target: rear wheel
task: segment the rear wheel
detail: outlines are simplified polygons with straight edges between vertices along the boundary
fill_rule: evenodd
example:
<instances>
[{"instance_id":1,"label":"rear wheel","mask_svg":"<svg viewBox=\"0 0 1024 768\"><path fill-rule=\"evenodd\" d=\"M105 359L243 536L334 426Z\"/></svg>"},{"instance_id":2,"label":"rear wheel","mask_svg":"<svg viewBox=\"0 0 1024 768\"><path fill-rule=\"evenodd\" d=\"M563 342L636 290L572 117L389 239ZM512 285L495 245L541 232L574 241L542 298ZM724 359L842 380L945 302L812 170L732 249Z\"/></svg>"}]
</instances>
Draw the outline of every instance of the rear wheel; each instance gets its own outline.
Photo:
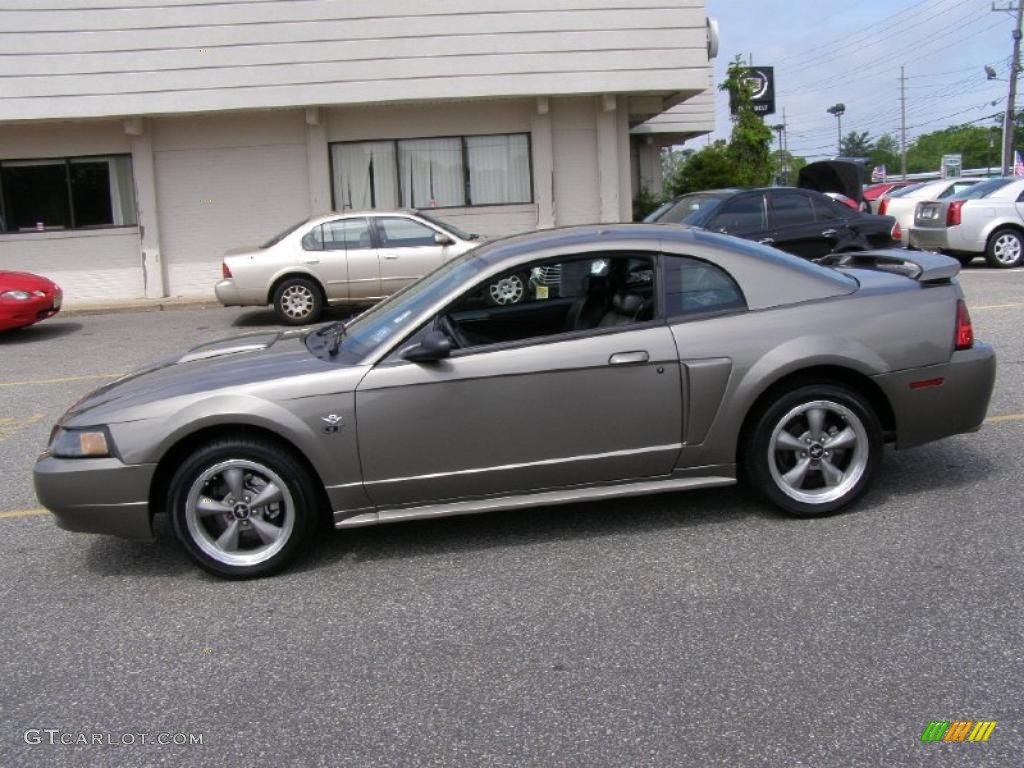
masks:
<instances>
[{"instance_id":1,"label":"rear wheel","mask_svg":"<svg viewBox=\"0 0 1024 768\"><path fill-rule=\"evenodd\" d=\"M990 266L998 268L1011 268L1020 266L1024 261L1024 237L1019 231L1009 228L997 230L989 239L986 251L986 259Z\"/></svg>"},{"instance_id":2,"label":"rear wheel","mask_svg":"<svg viewBox=\"0 0 1024 768\"><path fill-rule=\"evenodd\" d=\"M301 463L277 446L259 440L227 439L200 448L182 463L170 482L168 506L170 521L175 535L193 561L206 571L222 577L237 579L269 575L283 567L309 544L321 511L316 485Z\"/></svg>"},{"instance_id":3,"label":"rear wheel","mask_svg":"<svg viewBox=\"0 0 1024 768\"><path fill-rule=\"evenodd\" d=\"M802 517L811 517L832 514L851 504L862 495L868 486L879 462L883 446L881 427L870 405L859 393L836 384L822 383L802 386L763 408L757 416L745 442L743 457L745 476L757 492L788 513Z\"/></svg>"},{"instance_id":4,"label":"rear wheel","mask_svg":"<svg viewBox=\"0 0 1024 768\"><path fill-rule=\"evenodd\" d=\"M963 253L959 253L955 254L951 254L960 262L960 264L964 267L968 266L975 258L975 254Z\"/></svg>"},{"instance_id":5,"label":"rear wheel","mask_svg":"<svg viewBox=\"0 0 1024 768\"><path fill-rule=\"evenodd\" d=\"M322 313L324 306L324 301L320 286L310 279L306 278L290 278L283 281L274 291L273 300L274 309L280 321L287 325L299 325L308 324L316 321Z\"/></svg>"}]
</instances>

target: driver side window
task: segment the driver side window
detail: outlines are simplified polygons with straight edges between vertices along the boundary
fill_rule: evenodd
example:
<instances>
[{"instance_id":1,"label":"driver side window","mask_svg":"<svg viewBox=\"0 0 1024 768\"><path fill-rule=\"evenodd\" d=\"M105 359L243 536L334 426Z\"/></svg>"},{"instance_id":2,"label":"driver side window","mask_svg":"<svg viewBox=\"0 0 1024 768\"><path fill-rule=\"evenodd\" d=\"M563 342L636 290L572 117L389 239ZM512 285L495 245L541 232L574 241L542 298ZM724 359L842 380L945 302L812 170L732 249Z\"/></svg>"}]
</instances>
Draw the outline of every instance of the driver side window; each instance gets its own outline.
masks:
<instances>
[{"instance_id":1,"label":"driver side window","mask_svg":"<svg viewBox=\"0 0 1024 768\"><path fill-rule=\"evenodd\" d=\"M457 349L468 349L601 329L622 327L653 320L655 312L655 263L652 254L633 253L595 254L573 259L546 260L519 267L487 280L449 306L438 319L437 326L448 335Z\"/></svg>"}]
</instances>

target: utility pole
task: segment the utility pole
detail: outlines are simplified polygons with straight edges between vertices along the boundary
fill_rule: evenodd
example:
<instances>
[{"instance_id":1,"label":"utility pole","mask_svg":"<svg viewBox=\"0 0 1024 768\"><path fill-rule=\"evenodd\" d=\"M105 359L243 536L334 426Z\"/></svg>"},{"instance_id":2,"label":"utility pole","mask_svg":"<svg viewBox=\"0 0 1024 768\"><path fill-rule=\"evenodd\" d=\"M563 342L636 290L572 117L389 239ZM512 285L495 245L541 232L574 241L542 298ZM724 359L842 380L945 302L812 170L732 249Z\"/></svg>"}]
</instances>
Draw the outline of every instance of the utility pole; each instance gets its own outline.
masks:
<instances>
[{"instance_id":1,"label":"utility pole","mask_svg":"<svg viewBox=\"0 0 1024 768\"><path fill-rule=\"evenodd\" d=\"M901 64L900 73L900 90L901 112L901 177L905 181L907 172L906 163L906 113L905 76L905 66Z\"/></svg>"},{"instance_id":2,"label":"utility pole","mask_svg":"<svg viewBox=\"0 0 1024 768\"><path fill-rule=\"evenodd\" d=\"M993 2L992 11L1015 13L1015 21L1012 33L1013 43L1013 53L1008 80L1009 84L1006 109L1003 126L1002 159L1002 175L1009 175L1012 171L1013 141L1015 105L1017 78L1021 70L1020 57L1022 30L1022 21L1024 21L1024 0L1018 0L1016 7L1011 4L1004 7L997 7Z\"/></svg>"},{"instance_id":3,"label":"utility pole","mask_svg":"<svg viewBox=\"0 0 1024 768\"><path fill-rule=\"evenodd\" d=\"M842 156L842 149L841 145L842 141L841 118L845 111L845 105L842 103L838 103L828 108L826 111L836 117L837 121L837 157Z\"/></svg>"}]
</instances>

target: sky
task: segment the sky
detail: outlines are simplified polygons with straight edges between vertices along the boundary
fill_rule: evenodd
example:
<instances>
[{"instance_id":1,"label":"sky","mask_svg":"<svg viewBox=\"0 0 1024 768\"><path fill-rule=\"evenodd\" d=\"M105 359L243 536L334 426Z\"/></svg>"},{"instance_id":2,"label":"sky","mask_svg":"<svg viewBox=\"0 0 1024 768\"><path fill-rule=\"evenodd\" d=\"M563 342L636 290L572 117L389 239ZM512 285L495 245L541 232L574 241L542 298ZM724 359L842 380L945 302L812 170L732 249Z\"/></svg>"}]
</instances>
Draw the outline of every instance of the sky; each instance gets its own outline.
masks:
<instances>
[{"instance_id":1,"label":"sky","mask_svg":"<svg viewBox=\"0 0 1024 768\"><path fill-rule=\"evenodd\" d=\"M900 65L906 65L907 144L916 136L951 125L975 120L980 126L993 124L986 116L1004 110L1012 45L1013 14L992 11L992 0L706 0L707 13L719 21L720 47L715 66L716 83L723 81L726 67L737 54L758 64L775 67L776 114L765 119L771 124L781 123L785 107L789 150L805 157L832 157L836 151L836 119L825 110L839 101L845 105L841 131L868 131L873 139L886 132L900 138ZM727 138L731 128L726 94L716 94L716 129L710 139ZM1000 80L988 81L983 68L987 64L995 67ZM690 141L686 146L698 149L710 140L704 137Z\"/></svg>"}]
</instances>

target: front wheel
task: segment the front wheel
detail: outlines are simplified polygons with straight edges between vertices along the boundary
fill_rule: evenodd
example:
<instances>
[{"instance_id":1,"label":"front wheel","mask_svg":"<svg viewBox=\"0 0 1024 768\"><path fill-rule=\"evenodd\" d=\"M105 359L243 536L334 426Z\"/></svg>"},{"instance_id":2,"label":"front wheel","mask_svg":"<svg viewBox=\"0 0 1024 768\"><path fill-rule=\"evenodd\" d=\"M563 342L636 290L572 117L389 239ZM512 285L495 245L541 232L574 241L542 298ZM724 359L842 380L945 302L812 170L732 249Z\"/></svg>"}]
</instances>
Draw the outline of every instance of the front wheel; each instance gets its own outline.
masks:
<instances>
[{"instance_id":1,"label":"front wheel","mask_svg":"<svg viewBox=\"0 0 1024 768\"><path fill-rule=\"evenodd\" d=\"M761 410L747 438L742 459L747 479L761 495L788 513L802 517L822 516L837 512L857 500L867 488L879 462L883 446L881 427L869 403L858 392L830 383L804 385L784 395Z\"/></svg>"},{"instance_id":2,"label":"front wheel","mask_svg":"<svg viewBox=\"0 0 1024 768\"><path fill-rule=\"evenodd\" d=\"M226 439L200 448L183 462L170 481L168 507L171 525L176 537L196 564L214 575L236 579L268 575L284 567L310 542L321 512L319 496L309 472L290 454L275 445L258 440Z\"/></svg>"},{"instance_id":3,"label":"front wheel","mask_svg":"<svg viewBox=\"0 0 1024 768\"><path fill-rule=\"evenodd\" d=\"M990 266L998 268L1011 268L1021 266L1024 262L1024 237L1019 231L1012 229L997 230L990 238L986 250L986 259Z\"/></svg>"}]
</instances>

